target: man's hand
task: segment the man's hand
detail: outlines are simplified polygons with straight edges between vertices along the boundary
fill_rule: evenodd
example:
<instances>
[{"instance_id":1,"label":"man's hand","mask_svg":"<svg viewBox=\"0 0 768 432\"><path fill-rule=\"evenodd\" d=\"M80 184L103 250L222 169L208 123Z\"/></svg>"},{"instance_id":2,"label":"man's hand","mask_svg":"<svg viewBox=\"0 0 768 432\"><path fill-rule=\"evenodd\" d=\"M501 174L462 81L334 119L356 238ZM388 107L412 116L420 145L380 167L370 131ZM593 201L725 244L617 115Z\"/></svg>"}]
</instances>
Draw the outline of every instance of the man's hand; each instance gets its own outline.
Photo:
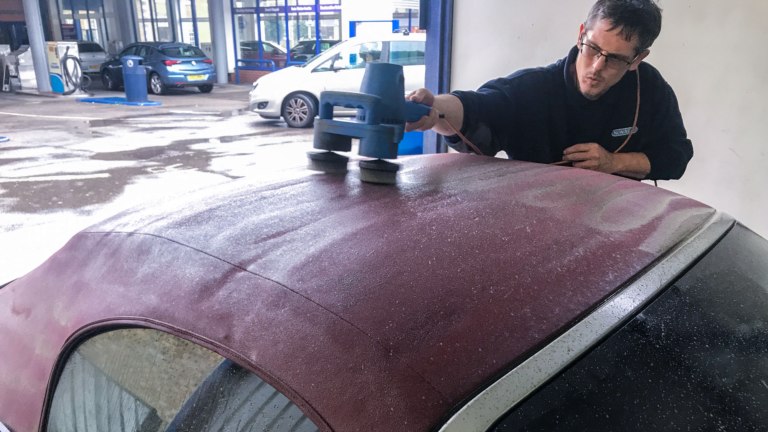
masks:
<instances>
[{"instance_id":1,"label":"man's hand","mask_svg":"<svg viewBox=\"0 0 768 432\"><path fill-rule=\"evenodd\" d=\"M430 130L436 125L439 120L439 116L435 109L432 109L428 115L421 118L415 122L405 124L405 131L408 132L416 130L423 131ZM430 91L424 88L420 88L412 92L406 96L406 99L410 101L423 104L432 107L434 106L435 96Z\"/></svg>"},{"instance_id":2,"label":"man's hand","mask_svg":"<svg viewBox=\"0 0 768 432\"><path fill-rule=\"evenodd\" d=\"M611 174L618 174L623 176L641 179L645 177L651 170L650 162L647 156L643 153L638 152L624 153L610 153L597 143L584 143L574 145L565 149L563 153L563 160L572 162L574 167L593 170Z\"/></svg>"},{"instance_id":3,"label":"man's hand","mask_svg":"<svg viewBox=\"0 0 768 432\"><path fill-rule=\"evenodd\" d=\"M457 97L450 94L435 95L426 89L422 88L414 91L407 95L406 99L411 101L433 107L428 116L425 116L415 122L405 124L405 131L412 131L416 130L425 131L430 129L442 135L448 136L456 134L456 131L461 130L464 112L461 102Z\"/></svg>"},{"instance_id":4,"label":"man's hand","mask_svg":"<svg viewBox=\"0 0 768 432\"><path fill-rule=\"evenodd\" d=\"M613 160L614 155L610 153L597 143L583 143L574 145L565 149L563 153L563 160L572 162L574 167L598 171L606 173L614 173Z\"/></svg>"}]
</instances>

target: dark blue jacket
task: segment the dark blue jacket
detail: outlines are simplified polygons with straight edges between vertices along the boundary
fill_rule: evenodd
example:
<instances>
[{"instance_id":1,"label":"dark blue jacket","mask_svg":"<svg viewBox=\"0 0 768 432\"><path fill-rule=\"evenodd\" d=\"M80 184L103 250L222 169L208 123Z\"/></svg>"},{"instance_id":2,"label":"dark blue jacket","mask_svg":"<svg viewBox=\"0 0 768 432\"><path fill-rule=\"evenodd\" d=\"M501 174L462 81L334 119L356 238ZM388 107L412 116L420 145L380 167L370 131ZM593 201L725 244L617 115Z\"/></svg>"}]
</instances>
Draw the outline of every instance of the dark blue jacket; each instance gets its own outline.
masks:
<instances>
[{"instance_id":1,"label":"dark blue jacket","mask_svg":"<svg viewBox=\"0 0 768 432\"><path fill-rule=\"evenodd\" d=\"M621 80L597 100L591 101L582 96L575 85L569 70L579 51L574 47L566 58L546 67L521 70L507 77L490 81L474 92L456 90L452 93L460 99L464 107L463 133L487 155L494 155L503 149L511 159L545 163L561 161L563 149L578 143L596 142L612 153L623 143L634 119L637 99L637 72L627 72ZM682 176L694 152L687 136L674 92L655 68L645 62L639 65L641 93L641 102L636 132L621 152L643 152L648 158L652 168L646 179L676 179ZM455 136L448 139L454 148L466 150Z\"/></svg>"}]
</instances>

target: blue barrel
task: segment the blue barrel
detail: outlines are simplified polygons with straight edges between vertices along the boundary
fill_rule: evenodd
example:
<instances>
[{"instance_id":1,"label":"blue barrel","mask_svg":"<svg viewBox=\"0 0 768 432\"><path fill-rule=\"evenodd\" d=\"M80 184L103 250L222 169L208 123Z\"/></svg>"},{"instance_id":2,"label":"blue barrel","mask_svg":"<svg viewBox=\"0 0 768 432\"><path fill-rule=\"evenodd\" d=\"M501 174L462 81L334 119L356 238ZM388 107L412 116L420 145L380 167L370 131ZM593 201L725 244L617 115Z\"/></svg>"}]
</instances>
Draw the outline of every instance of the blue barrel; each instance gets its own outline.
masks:
<instances>
[{"instance_id":1,"label":"blue barrel","mask_svg":"<svg viewBox=\"0 0 768 432\"><path fill-rule=\"evenodd\" d=\"M121 58L124 85L127 102L147 102L147 75L145 67L141 63L143 57L127 55Z\"/></svg>"}]
</instances>

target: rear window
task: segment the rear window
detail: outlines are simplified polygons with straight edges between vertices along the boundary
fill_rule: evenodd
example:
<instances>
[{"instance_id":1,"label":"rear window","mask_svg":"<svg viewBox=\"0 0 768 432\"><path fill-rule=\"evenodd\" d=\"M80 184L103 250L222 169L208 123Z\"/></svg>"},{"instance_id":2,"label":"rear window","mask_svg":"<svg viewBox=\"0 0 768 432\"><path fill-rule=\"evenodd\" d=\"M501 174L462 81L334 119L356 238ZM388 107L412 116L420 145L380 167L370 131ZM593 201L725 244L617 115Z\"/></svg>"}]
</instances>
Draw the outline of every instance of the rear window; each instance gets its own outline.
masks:
<instances>
[{"instance_id":1,"label":"rear window","mask_svg":"<svg viewBox=\"0 0 768 432\"><path fill-rule=\"evenodd\" d=\"M113 432L201 432L216 431L249 432L315 432L319 429L291 400L253 373L207 349L171 335L150 329L121 329L97 335L84 343L68 358L56 385L46 431L52 432L108 431Z\"/></svg>"},{"instance_id":2,"label":"rear window","mask_svg":"<svg viewBox=\"0 0 768 432\"><path fill-rule=\"evenodd\" d=\"M708 430L749 431L764 430L768 424L768 242L738 224L713 250L634 319L577 363L512 411L493 430L497 432L518 431L605 431Z\"/></svg>"},{"instance_id":3,"label":"rear window","mask_svg":"<svg viewBox=\"0 0 768 432\"><path fill-rule=\"evenodd\" d=\"M197 47L191 46L178 46L176 47L167 47L160 50L162 54L169 57L182 58L194 58L205 57L205 53Z\"/></svg>"},{"instance_id":4,"label":"rear window","mask_svg":"<svg viewBox=\"0 0 768 432\"><path fill-rule=\"evenodd\" d=\"M99 52L104 52L103 48L98 44L89 42L84 43L80 42L82 43L78 43L78 52L82 53Z\"/></svg>"},{"instance_id":5,"label":"rear window","mask_svg":"<svg viewBox=\"0 0 768 432\"><path fill-rule=\"evenodd\" d=\"M425 65L425 42L421 41L392 41L390 47L390 62L396 64L405 66L414 65Z\"/></svg>"}]
</instances>

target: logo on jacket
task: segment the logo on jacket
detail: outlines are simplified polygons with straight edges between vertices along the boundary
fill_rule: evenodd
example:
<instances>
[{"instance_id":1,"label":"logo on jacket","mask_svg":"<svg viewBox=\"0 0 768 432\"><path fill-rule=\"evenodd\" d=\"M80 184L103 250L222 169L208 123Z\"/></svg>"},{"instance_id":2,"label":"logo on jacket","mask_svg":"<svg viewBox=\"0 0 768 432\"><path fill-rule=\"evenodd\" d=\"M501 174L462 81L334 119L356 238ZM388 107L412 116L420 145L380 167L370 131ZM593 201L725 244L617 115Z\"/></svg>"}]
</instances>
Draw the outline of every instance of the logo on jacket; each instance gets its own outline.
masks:
<instances>
[{"instance_id":1,"label":"logo on jacket","mask_svg":"<svg viewBox=\"0 0 768 432\"><path fill-rule=\"evenodd\" d=\"M629 134L631 130L633 134L638 132L638 127L634 127L634 129L630 127L615 129L611 132L611 137L623 137L629 135Z\"/></svg>"}]
</instances>

